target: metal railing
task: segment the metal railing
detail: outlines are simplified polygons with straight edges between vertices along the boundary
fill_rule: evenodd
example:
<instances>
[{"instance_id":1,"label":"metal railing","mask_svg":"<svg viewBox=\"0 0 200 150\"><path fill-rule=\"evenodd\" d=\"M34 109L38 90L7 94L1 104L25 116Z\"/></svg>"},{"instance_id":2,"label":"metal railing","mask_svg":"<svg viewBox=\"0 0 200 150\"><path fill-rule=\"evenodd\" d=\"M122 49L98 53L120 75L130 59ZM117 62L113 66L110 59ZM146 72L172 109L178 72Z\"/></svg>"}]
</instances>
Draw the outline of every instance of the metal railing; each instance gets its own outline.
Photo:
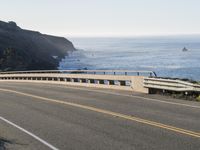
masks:
<instances>
[{"instance_id":1,"label":"metal railing","mask_svg":"<svg viewBox=\"0 0 200 150\"><path fill-rule=\"evenodd\" d=\"M106 75L124 75L131 76L135 75L139 76L143 75L141 76L152 76L156 77L157 76L155 72L151 71L136 71L132 70L134 71L128 70L31 70L29 71L14 71L0 72L0 74L29 74L38 73L36 74L41 73L54 73L71 74L94 74L103 75L101 74Z\"/></svg>"},{"instance_id":2,"label":"metal railing","mask_svg":"<svg viewBox=\"0 0 200 150\"><path fill-rule=\"evenodd\" d=\"M167 90L181 92L193 91L194 92L200 92L200 84L197 84L184 81L177 79L170 79L154 78L153 78L148 77L144 78L144 87L149 88L165 90Z\"/></svg>"}]
</instances>

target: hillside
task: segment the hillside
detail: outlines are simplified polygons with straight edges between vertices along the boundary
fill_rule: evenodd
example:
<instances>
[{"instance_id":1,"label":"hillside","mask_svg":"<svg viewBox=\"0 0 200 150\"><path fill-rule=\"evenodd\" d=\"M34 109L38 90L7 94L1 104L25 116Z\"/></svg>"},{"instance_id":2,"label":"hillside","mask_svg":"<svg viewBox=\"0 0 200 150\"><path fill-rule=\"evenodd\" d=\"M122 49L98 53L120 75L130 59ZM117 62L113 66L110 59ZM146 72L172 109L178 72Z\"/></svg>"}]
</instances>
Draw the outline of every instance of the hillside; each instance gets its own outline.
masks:
<instances>
[{"instance_id":1,"label":"hillside","mask_svg":"<svg viewBox=\"0 0 200 150\"><path fill-rule=\"evenodd\" d=\"M74 51L75 49L72 43L68 40L62 37L58 37L39 33L40 32L26 30L22 29L21 28L17 26L15 22L11 22L5 23L7 22L0 21L0 70L2 71L15 70L38 70L57 69L60 60L66 56L69 51Z\"/></svg>"}]
</instances>

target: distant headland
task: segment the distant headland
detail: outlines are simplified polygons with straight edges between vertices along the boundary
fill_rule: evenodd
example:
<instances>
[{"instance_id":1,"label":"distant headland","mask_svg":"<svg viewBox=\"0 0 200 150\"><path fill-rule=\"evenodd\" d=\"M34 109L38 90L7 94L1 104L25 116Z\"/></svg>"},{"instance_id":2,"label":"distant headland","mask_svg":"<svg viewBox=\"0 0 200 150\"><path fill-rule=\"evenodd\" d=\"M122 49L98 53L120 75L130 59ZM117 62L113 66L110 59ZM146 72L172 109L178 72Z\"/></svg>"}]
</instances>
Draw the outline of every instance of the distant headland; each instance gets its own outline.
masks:
<instances>
[{"instance_id":1,"label":"distant headland","mask_svg":"<svg viewBox=\"0 0 200 150\"><path fill-rule=\"evenodd\" d=\"M0 70L2 71L17 70L40 70L53 69L57 69L58 65L59 65L59 61L67 55L69 51L73 51L76 50L73 45L70 41L63 37L58 37L50 35L42 34L40 32L21 29L16 23L12 21L7 23L7 22L0 21Z\"/></svg>"}]
</instances>

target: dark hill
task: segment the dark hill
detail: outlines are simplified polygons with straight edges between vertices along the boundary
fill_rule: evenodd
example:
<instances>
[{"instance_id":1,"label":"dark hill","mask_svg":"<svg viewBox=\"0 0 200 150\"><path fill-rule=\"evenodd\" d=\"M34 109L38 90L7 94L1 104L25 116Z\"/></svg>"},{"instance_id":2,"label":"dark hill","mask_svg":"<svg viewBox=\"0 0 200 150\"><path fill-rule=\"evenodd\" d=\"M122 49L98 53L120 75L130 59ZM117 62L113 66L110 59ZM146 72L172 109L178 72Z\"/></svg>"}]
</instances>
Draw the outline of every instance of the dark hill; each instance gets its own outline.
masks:
<instances>
[{"instance_id":1,"label":"dark hill","mask_svg":"<svg viewBox=\"0 0 200 150\"><path fill-rule=\"evenodd\" d=\"M57 69L60 60L66 56L69 51L74 51L75 49L72 43L66 39L62 37L58 37L49 35L42 34L38 32L26 30L24 30L17 26L15 22L8 22L8 23L0 21L0 70L2 71L13 70L38 70ZM57 56L57 58L56 58L52 56Z\"/></svg>"}]
</instances>

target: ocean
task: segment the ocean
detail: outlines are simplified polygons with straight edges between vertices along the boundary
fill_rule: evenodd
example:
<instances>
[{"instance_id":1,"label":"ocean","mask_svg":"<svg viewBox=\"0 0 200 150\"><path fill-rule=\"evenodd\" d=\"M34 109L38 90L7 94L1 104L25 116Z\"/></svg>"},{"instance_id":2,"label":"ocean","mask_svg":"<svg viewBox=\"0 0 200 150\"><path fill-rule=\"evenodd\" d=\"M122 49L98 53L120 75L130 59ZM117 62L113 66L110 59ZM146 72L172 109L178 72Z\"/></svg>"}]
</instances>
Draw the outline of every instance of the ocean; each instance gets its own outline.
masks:
<instances>
[{"instance_id":1,"label":"ocean","mask_svg":"<svg viewBox=\"0 0 200 150\"><path fill-rule=\"evenodd\" d=\"M70 69L107 70L111 70L115 69L120 70L142 70L155 71L158 76L164 77L183 78L187 78L193 80L200 80L200 36L164 36L160 37L142 37L120 38L69 38L69 40L73 42L74 46L79 50L71 53L63 59L60 63L59 69L72 70ZM182 51L185 46L189 51Z\"/></svg>"}]
</instances>

